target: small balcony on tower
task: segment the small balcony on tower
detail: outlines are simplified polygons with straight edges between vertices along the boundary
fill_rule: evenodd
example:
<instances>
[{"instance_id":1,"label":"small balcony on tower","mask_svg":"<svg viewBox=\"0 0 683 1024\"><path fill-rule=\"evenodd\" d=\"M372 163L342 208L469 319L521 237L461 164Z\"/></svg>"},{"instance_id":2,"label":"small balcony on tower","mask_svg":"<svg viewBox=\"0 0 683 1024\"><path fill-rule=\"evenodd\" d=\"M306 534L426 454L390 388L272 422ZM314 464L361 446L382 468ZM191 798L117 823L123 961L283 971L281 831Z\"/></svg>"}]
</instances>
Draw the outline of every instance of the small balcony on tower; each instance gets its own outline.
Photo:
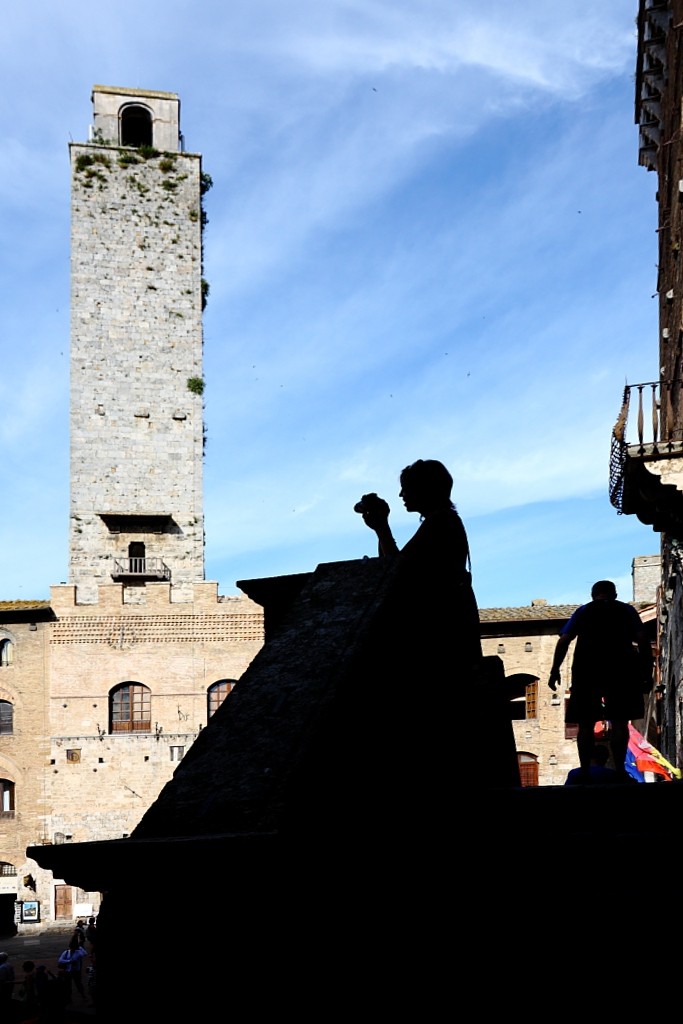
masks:
<instances>
[{"instance_id":1,"label":"small balcony on tower","mask_svg":"<svg viewBox=\"0 0 683 1024\"><path fill-rule=\"evenodd\" d=\"M149 557L148 553L147 542L153 543L153 549L164 549L164 545L157 539L166 534L178 534L178 528L169 513L155 513L141 514L101 512L100 516L112 537L116 537L122 554L114 556L111 578L117 582L136 583L147 581L171 581L171 571L160 556ZM129 539L131 535L146 539Z\"/></svg>"},{"instance_id":2,"label":"small balcony on tower","mask_svg":"<svg viewBox=\"0 0 683 1024\"><path fill-rule=\"evenodd\" d=\"M621 409L612 432L609 489L610 501L620 514L634 514L643 523L657 532L683 536L683 379L678 378L625 386Z\"/></svg>"},{"instance_id":3,"label":"small balcony on tower","mask_svg":"<svg viewBox=\"0 0 683 1024\"><path fill-rule=\"evenodd\" d=\"M164 581L171 581L171 571L161 558L155 557L136 557L115 558L111 575L114 580L123 582L151 580Z\"/></svg>"}]
</instances>

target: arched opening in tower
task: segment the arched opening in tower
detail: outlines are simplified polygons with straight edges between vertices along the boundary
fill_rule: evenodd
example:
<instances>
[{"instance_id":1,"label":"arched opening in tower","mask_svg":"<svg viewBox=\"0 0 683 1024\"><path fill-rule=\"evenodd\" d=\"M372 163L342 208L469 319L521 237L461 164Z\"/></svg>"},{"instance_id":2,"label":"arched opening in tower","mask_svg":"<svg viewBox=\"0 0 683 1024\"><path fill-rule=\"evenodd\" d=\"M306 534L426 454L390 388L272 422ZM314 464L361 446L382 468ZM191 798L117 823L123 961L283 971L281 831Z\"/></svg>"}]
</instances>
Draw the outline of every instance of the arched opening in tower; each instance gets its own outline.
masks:
<instances>
[{"instance_id":1,"label":"arched opening in tower","mask_svg":"<svg viewBox=\"0 0 683 1024\"><path fill-rule=\"evenodd\" d=\"M152 130L152 118L151 113L147 108L137 105L131 105L123 108L120 115L120 145L134 147L151 146L153 137Z\"/></svg>"}]
</instances>

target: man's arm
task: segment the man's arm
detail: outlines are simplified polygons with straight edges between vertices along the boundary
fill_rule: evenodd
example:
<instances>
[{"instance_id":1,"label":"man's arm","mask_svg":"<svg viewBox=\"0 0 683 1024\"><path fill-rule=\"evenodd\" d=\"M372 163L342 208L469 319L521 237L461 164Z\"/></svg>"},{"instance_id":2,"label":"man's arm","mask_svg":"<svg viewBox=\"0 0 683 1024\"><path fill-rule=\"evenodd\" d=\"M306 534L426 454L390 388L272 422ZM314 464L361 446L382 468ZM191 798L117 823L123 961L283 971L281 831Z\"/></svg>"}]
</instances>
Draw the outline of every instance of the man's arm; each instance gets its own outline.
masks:
<instances>
[{"instance_id":1,"label":"man's arm","mask_svg":"<svg viewBox=\"0 0 683 1024\"><path fill-rule=\"evenodd\" d=\"M557 642L555 650L551 669L548 684L553 693L560 682L560 668L563 662L573 638L570 635L566 634L560 636Z\"/></svg>"}]
</instances>

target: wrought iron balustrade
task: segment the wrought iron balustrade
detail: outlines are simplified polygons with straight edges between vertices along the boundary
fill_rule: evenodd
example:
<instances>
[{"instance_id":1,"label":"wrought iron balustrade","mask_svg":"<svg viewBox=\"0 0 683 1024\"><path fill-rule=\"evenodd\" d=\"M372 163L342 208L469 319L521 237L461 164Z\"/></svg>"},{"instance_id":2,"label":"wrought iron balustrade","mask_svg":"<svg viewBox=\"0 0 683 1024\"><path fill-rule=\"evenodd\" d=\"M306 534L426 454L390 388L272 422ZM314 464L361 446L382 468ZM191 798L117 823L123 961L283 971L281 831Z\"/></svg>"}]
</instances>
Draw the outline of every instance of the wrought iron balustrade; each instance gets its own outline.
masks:
<instances>
[{"instance_id":1,"label":"wrought iron balustrade","mask_svg":"<svg viewBox=\"0 0 683 1024\"><path fill-rule=\"evenodd\" d=\"M170 580L171 576L170 569L165 564L161 558L133 557L129 558L119 558L114 561L114 566L111 574L114 579L125 577L133 577L162 580Z\"/></svg>"},{"instance_id":2,"label":"wrought iron balustrade","mask_svg":"<svg viewBox=\"0 0 683 1024\"><path fill-rule=\"evenodd\" d=\"M626 461L629 456L653 458L683 454L683 379L669 379L625 386L620 412L612 432L610 460L610 501L621 512Z\"/></svg>"}]
</instances>

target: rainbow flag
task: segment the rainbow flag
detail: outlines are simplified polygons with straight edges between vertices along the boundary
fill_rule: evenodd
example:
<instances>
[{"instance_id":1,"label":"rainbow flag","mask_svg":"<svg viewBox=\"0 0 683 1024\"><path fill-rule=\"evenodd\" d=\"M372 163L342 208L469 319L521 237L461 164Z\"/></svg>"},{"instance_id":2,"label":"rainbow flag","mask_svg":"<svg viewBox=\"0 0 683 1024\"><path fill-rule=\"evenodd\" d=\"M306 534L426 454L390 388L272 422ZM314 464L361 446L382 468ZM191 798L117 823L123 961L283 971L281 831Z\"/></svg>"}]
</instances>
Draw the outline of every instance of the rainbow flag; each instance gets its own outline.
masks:
<instances>
[{"instance_id":1,"label":"rainbow flag","mask_svg":"<svg viewBox=\"0 0 683 1024\"><path fill-rule=\"evenodd\" d=\"M680 769L673 767L654 746L649 743L629 722L629 740L625 764L626 771L639 782L645 782L644 773L649 771L660 775L667 781L680 780L683 774Z\"/></svg>"}]
</instances>

